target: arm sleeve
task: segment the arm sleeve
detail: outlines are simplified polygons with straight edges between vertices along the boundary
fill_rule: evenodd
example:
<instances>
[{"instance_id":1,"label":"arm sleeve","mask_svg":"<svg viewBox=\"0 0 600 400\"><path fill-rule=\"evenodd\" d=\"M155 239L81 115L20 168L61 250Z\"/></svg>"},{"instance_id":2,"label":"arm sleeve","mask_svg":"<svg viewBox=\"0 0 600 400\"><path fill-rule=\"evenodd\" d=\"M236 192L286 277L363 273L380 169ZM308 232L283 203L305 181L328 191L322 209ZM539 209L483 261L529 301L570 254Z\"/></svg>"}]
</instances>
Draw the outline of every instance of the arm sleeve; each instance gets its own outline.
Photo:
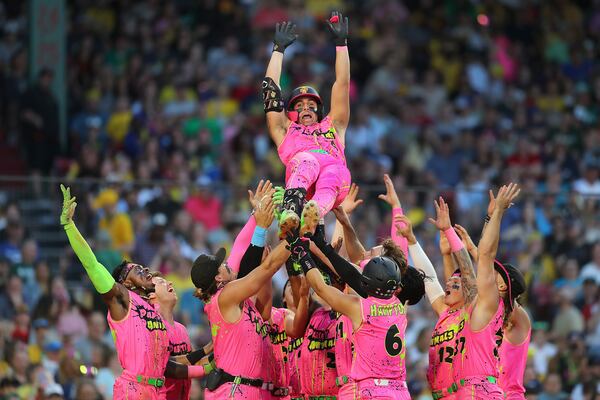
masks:
<instances>
[{"instance_id":1,"label":"arm sleeve","mask_svg":"<svg viewBox=\"0 0 600 400\"><path fill-rule=\"evenodd\" d=\"M239 270L237 278L242 278L247 275L260 265L261 263L264 247L257 246L252 244L250 244L247 248L241 259L239 266Z\"/></svg>"},{"instance_id":2,"label":"arm sleeve","mask_svg":"<svg viewBox=\"0 0 600 400\"><path fill-rule=\"evenodd\" d=\"M400 247L407 261L408 261L408 243L407 239L403 236L398 234L394 224L394 218L398 215L403 215L403 211L401 207L393 208L392 215L391 237L394 243ZM405 223L400 223L403 225Z\"/></svg>"},{"instance_id":3,"label":"arm sleeve","mask_svg":"<svg viewBox=\"0 0 600 400\"><path fill-rule=\"evenodd\" d=\"M409 251L417 269L423 271L426 276L425 282L425 292L431 304L440 296L444 295L444 291L439 281L434 267L419 243L418 242L413 245L408 246Z\"/></svg>"},{"instance_id":4,"label":"arm sleeve","mask_svg":"<svg viewBox=\"0 0 600 400\"><path fill-rule=\"evenodd\" d=\"M361 273L357 270L355 266L336 253L334 249L329 244L320 249L328 258L342 280L347 284L359 295L364 298L366 298L367 294L361 284Z\"/></svg>"},{"instance_id":5,"label":"arm sleeve","mask_svg":"<svg viewBox=\"0 0 600 400\"><path fill-rule=\"evenodd\" d=\"M227 263L231 269L237 273L240 269L240 263L245 251L250 243L254 230L256 226L256 221L253 215L252 215L237 236L233 244L232 248L231 253L227 261Z\"/></svg>"},{"instance_id":6,"label":"arm sleeve","mask_svg":"<svg viewBox=\"0 0 600 400\"><path fill-rule=\"evenodd\" d=\"M115 280L104 266L98 262L93 252L73 222L70 223L64 226L69 242L75 253L85 269L91 281L98 293L104 294L110 291L115 284Z\"/></svg>"}]
</instances>

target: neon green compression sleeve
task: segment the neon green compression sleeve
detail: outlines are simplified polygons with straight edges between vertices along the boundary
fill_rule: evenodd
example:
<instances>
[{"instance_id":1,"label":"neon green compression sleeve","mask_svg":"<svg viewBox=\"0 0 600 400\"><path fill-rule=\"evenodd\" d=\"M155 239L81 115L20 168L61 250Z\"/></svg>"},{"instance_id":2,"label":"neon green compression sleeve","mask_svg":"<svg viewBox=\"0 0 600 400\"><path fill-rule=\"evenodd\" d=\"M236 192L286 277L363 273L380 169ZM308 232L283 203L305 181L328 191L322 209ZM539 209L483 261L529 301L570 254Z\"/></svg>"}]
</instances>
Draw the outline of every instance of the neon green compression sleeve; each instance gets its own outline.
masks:
<instances>
[{"instance_id":1,"label":"neon green compression sleeve","mask_svg":"<svg viewBox=\"0 0 600 400\"><path fill-rule=\"evenodd\" d=\"M67 224L63 225L71 246L85 269L91 281L98 293L103 294L109 292L116 282L109 272L102 264L98 262L93 252L73 222L72 221Z\"/></svg>"}]
</instances>

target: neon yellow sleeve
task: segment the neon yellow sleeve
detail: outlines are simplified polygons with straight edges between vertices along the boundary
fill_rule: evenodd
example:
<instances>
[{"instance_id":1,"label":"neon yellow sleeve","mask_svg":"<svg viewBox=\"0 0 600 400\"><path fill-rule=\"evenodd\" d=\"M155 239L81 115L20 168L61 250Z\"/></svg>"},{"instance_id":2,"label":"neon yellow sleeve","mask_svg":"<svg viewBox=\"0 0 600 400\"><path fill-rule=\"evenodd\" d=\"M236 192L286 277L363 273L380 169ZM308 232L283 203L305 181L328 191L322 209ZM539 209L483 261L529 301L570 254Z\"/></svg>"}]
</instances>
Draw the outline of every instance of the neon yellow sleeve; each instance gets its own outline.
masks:
<instances>
[{"instance_id":1,"label":"neon yellow sleeve","mask_svg":"<svg viewBox=\"0 0 600 400\"><path fill-rule=\"evenodd\" d=\"M73 222L72 221L63 226L67 235L70 244L86 271L91 281L98 293L103 294L109 292L115 284L115 280L104 266L98 262L93 252Z\"/></svg>"}]
</instances>

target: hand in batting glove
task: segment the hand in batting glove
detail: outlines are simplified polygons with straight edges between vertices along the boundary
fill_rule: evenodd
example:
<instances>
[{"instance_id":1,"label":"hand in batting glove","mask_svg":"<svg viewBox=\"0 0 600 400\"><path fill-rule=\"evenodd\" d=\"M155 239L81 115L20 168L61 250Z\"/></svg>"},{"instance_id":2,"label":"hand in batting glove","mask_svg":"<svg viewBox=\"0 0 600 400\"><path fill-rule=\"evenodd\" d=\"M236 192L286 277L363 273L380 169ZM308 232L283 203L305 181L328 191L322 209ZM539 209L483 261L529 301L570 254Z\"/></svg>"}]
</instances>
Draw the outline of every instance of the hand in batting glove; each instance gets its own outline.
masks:
<instances>
[{"instance_id":1,"label":"hand in batting glove","mask_svg":"<svg viewBox=\"0 0 600 400\"><path fill-rule=\"evenodd\" d=\"M340 12L333 11L330 19L326 21L327 26L334 37L334 39L336 46L347 46L348 30L348 17L344 18Z\"/></svg>"},{"instance_id":2,"label":"hand in batting glove","mask_svg":"<svg viewBox=\"0 0 600 400\"><path fill-rule=\"evenodd\" d=\"M316 267L316 265L310 254L309 250L310 244L310 240L306 238L297 238L296 240L289 244L288 249L290 250L291 254L290 258L292 259L294 263L299 264L305 274L307 274L309 270Z\"/></svg>"},{"instance_id":3,"label":"hand in batting glove","mask_svg":"<svg viewBox=\"0 0 600 400\"><path fill-rule=\"evenodd\" d=\"M72 222L72 219L77 203L75 202L76 198L71 196L69 187L65 187L62 183L60 186L63 196L63 204L62 211L60 217L60 221L61 225L66 225Z\"/></svg>"},{"instance_id":4,"label":"hand in batting glove","mask_svg":"<svg viewBox=\"0 0 600 400\"><path fill-rule=\"evenodd\" d=\"M277 22L276 26L275 35L273 40L274 44L273 51L275 51L283 53L287 47L293 43L297 38L298 36L295 32L295 25L291 22L282 22L281 24Z\"/></svg>"}]
</instances>

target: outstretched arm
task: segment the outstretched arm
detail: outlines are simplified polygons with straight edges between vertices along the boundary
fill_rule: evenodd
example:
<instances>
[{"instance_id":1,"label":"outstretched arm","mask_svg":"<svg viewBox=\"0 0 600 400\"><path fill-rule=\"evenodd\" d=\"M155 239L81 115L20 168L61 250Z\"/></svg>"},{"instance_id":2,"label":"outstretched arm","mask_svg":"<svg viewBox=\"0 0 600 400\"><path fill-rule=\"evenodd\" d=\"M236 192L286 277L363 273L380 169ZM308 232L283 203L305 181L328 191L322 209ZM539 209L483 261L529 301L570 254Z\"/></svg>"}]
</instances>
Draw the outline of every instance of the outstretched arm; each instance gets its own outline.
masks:
<instances>
[{"instance_id":1,"label":"outstretched arm","mask_svg":"<svg viewBox=\"0 0 600 400\"><path fill-rule=\"evenodd\" d=\"M386 189L386 193L378 195L378 198L389 204L392 209L392 218L395 222L396 217L403 215L402 206L392 181L388 174L384 174L384 182ZM393 221L391 229L391 237L395 244L399 246L407 261L408 259L408 248L407 239L401 235L399 235L394 223ZM399 223L403 225L403 222Z\"/></svg>"},{"instance_id":2,"label":"outstretched arm","mask_svg":"<svg viewBox=\"0 0 600 400\"><path fill-rule=\"evenodd\" d=\"M474 310L474 317L480 320L481 324L486 323L498 307L499 293L497 286L494 265L495 260L498 247L500 232L500 224L505 211L511 205L513 200L518 196L520 190L516 184L511 183L507 186L501 187L495 200L496 206L479 244L478 250L479 254L477 284L479 294L476 306Z\"/></svg>"},{"instance_id":3,"label":"outstretched arm","mask_svg":"<svg viewBox=\"0 0 600 400\"><path fill-rule=\"evenodd\" d=\"M67 235L69 242L75 253L85 269L91 281L95 288L109 308L109 313L114 320L120 320L126 316L129 308L129 294L127 290L123 285L116 283L114 279L105 267L98 262L94 254L86 241L78 230L73 220L74 211L77 205L75 196L71 198L70 189L61 184L60 186L63 196L63 209L60 217L60 221Z\"/></svg>"},{"instance_id":4,"label":"outstretched arm","mask_svg":"<svg viewBox=\"0 0 600 400\"><path fill-rule=\"evenodd\" d=\"M343 238L342 243L342 248L339 253L348 255L351 260L356 260L353 262L358 262L364 258L364 253L365 249L356 236L355 238L350 237L345 238L345 230L336 214L336 222L334 232L331 241L332 244L340 243L338 241ZM353 212L356 207L363 203L363 199L357 199L359 188L360 187L353 182L346 197L340 206L348 216ZM352 241L347 245L347 240ZM351 257L349 252L354 253ZM350 245L352 248L348 248ZM357 260L355 259L361 257Z\"/></svg>"},{"instance_id":5,"label":"outstretched arm","mask_svg":"<svg viewBox=\"0 0 600 400\"><path fill-rule=\"evenodd\" d=\"M366 251L357 236L356 232L343 208L341 206L332 210L335 214L337 223L339 223L342 228L343 232L344 241L349 260L354 263L358 263L365 258Z\"/></svg>"},{"instance_id":6,"label":"outstretched arm","mask_svg":"<svg viewBox=\"0 0 600 400\"><path fill-rule=\"evenodd\" d=\"M295 25L290 22L284 22L276 25L276 30L273 42L274 42L273 50L262 85L262 90L264 106L269 132L277 148L282 142L290 122L284 111L284 103L281 91L280 83L280 79L283 63L283 55L286 47L293 43L297 37L294 31Z\"/></svg>"},{"instance_id":7,"label":"outstretched arm","mask_svg":"<svg viewBox=\"0 0 600 400\"><path fill-rule=\"evenodd\" d=\"M343 144L345 141L345 132L348 125L350 114L349 94L350 78L350 64L347 44L348 30L348 18L342 16L342 14L334 11L331 17L326 23L334 38L336 46L336 56L335 67L336 79L332 88L331 105L331 109L330 114L340 140Z\"/></svg>"},{"instance_id":8,"label":"outstretched arm","mask_svg":"<svg viewBox=\"0 0 600 400\"><path fill-rule=\"evenodd\" d=\"M305 277L297 277L301 280L300 291L300 296L295 313L288 311L286 316L285 329L288 336L292 338L297 338L303 336L308 322L309 294L309 286Z\"/></svg>"}]
</instances>

